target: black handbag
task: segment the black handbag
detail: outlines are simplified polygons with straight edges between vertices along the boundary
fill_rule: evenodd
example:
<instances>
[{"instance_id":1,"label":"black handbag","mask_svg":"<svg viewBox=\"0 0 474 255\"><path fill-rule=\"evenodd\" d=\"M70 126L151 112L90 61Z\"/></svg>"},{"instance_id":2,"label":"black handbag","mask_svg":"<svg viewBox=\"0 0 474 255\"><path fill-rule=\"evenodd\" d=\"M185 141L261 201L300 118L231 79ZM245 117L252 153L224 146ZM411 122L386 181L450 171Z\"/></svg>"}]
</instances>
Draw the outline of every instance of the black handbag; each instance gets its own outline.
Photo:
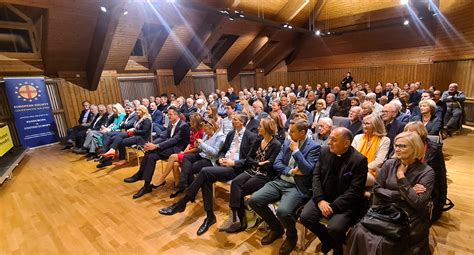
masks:
<instances>
[{"instance_id":1,"label":"black handbag","mask_svg":"<svg viewBox=\"0 0 474 255\"><path fill-rule=\"evenodd\" d=\"M373 233L386 237L397 240L403 238L407 236L409 232L409 217L407 213L401 208L394 204L389 204L387 205L375 206L370 208L365 216L361 220L360 222L362 225Z\"/></svg>"}]
</instances>

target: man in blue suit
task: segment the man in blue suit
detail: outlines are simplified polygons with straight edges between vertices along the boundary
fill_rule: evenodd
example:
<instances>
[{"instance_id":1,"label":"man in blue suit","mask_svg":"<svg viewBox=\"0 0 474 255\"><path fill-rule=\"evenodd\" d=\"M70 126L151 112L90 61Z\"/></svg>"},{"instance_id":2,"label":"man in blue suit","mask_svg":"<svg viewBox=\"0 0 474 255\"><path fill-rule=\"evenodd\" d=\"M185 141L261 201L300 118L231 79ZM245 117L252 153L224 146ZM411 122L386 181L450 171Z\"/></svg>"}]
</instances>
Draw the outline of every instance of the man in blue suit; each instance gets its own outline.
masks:
<instances>
[{"instance_id":1,"label":"man in blue suit","mask_svg":"<svg viewBox=\"0 0 474 255\"><path fill-rule=\"evenodd\" d=\"M150 108L151 110L150 114L152 118L152 132L154 132L156 137L159 136L162 131L166 129L163 127L164 121L163 115L162 111L158 110L157 108L158 108L155 102L151 102L150 104Z\"/></svg>"},{"instance_id":2,"label":"man in blue suit","mask_svg":"<svg viewBox=\"0 0 474 255\"><path fill-rule=\"evenodd\" d=\"M280 254L288 254L295 248L297 241L296 218L295 214L297 209L303 205L311 197L312 180L311 175L316 163L318 160L321 147L311 140L306 138L306 134L308 129L308 124L304 119L290 122L289 132L291 139L286 139L274 163L274 169L278 176L275 180L268 183L261 189L253 194L249 204L258 215L267 222L271 230L260 242L264 245L271 244L277 239L281 237L286 229L286 238L280 249ZM279 201L281 201L276 211L276 217L267 205Z\"/></svg>"}]
</instances>

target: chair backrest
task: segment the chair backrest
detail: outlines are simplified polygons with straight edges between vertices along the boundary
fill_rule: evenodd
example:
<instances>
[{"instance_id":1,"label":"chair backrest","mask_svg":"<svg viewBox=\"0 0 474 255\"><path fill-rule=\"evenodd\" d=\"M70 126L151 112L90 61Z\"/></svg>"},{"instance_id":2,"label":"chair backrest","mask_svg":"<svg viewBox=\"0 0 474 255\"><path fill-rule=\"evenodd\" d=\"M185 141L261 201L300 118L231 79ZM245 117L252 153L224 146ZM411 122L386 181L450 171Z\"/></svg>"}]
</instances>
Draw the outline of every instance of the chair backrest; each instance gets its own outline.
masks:
<instances>
[{"instance_id":1,"label":"chair backrest","mask_svg":"<svg viewBox=\"0 0 474 255\"><path fill-rule=\"evenodd\" d=\"M439 143L441 142L440 137L436 135L428 135L428 139L432 141L432 142Z\"/></svg>"},{"instance_id":2,"label":"chair backrest","mask_svg":"<svg viewBox=\"0 0 474 255\"><path fill-rule=\"evenodd\" d=\"M334 128L335 127L340 127L342 123L343 123L347 120L349 120L349 118L347 117L333 116L332 119Z\"/></svg>"}]
</instances>

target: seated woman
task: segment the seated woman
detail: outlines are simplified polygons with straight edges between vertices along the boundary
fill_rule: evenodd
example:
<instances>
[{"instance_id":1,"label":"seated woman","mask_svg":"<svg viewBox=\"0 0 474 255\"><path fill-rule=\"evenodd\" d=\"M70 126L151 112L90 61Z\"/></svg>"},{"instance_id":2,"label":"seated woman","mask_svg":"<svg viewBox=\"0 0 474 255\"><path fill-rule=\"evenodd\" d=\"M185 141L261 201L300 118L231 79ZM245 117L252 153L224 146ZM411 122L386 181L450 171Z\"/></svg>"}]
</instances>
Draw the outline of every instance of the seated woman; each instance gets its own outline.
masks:
<instances>
[{"instance_id":1,"label":"seated woman","mask_svg":"<svg viewBox=\"0 0 474 255\"><path fill-rule=\"evenodd\" d=\"M170 198L176 197L179 193L183 192L194 179L194 174L197 174L203 167L216 166L217 156L225 141L225 136L219 128L220 127L214 120L210 120L202 124L205 134L203 139L196 139L196 147L200 151L193 153L189 153L185 155L182 161L180 178L175 178L175 186L176 188L171 195Z\"/></svg>"},{"instance_id":2,"label":"seated woman","mask_svg":"<svg viewBox=\"0 0 474 255\"><path fill-rule=\"evenodd\" d=\"M394 138L395 158L387 160L383 165L376 179L374 190L374 205L380 205L395 204L406 212L409 218L409 231L408 236L397 241L390 239L395 244L383 251L392 254L414 254L419 255L430 254L429 243L429 227L430 227L428 206L433 188L435 177L434 171L426 164L422 162L424 155L424 146L420 137L415 132L402 132ZM379 245L383 245L383 242L368 242L375 236L359 223L351 232L349 237L348 244L349 254L375 254ZM405 251L393 251L404 246L406 247Z\"/></svg>"},{"instance_id":3,"label":"seated woman","mask_svg":"<svg viewBox=\"0 0 474 255\"><path fill-rule=\"evenodd\" d=\"M374 104L372 102L368 101L364 101L361 106L362 110L362 116L364 117L369 115L373 113L374 111Z\"/></svg>"},{"instance_id":4,"label":"seated woman","mask_svg":"<svg viewBox=\"0 0 474 255\"><path fill-rule=\"evenodd\" d=\"M284 127L284 125L280 116L281 115L275 112L270 112L270 117L275 121L277 129L277 133L275 136L276 140L277 139L282 145L286 137L286 130Z\"/></svg>"},{"instance_id":5,"label":"seated woman","mask_svg":"<svg viewBox=\"0 0 474 255\"><path fill-rule=\"evenodd\" d=\"M162 186L166 183L166 178L173 169L173 173L175 184L179 181L180 177L179 169L179 165L183 162L183 159L186 154L190 154L194 153L198 151L198 149L195 145L195 143L198 139L202 139L204 135L204 131L202 127L203 117L198 113L195 112L190 114L190 124L191 130L189 143L183 152L175 154L173 154L169 157L166 165L162 175L159 179L158 184L154 188Z\"/></svg>"},{"instance_id":6,"label":"seated woman","mask_svg":"<svg viewBox=\"0 0 474 255\"><path fill-rule=\"evenodd\" d=\"M434 170L435 174L435 180L434 187L432 193L433 208L431 217L431 221L434 222L438 220L441 216L444 207L447 200L447 184L446 169L444 157L441 144L431 141L428 137L428 133L423 123L418 121L414 122L410 122L405 126L404 131L413 132L417 133L423 141L425 150L424 157L422 160L424 162Z\"/></svg>"},{"instance_id":7,"label":"seated woman","mask_svg":"<svg viewBox=\"0 0 474 255\"><path fill-rule=\"evenodd\" d=\"M287 118L283 111L281 109L281 103L279 99L275 99L277 100L272 101L272 109L271 113L273 112L279 114L280 117L282 121L283 125L285 125L287 121Z\"/></svg>"},{"instance_id":8,"label":"seated woman","mask_svg":"<svg viewBox=\"0 0 474 255\"><path fill-rule=\"evenodd\" d=\"M219 230L222 232L233 233L245 230L247 226L245 218L244 197L253 193L261 188L274 177L273 164L281 148L281 144L275 137L277 130L275 121L271 118L266 117L266 118L261 119L258 130L259 134L259 140L252 149L257 153L252 152L248 155L255 155L255 158L249 157L245 158L246 162L249 166L246 170L234 178L231 183L230 202L231 213L228 221L223 224Z\"/></svg>"},{"instance_id":9,"label":"seated woman","mask_svg":"<svg viewBox=\"0 0 474 255\"><path fill-rule=\"evenodd\" d=\"M390 139L387 137L383 120L382 120L378 115L373 114L366 116L363 120L363 134L356 135L353 140L352 145L355 149L365 156L367 157L368 163L369 174L367 175L367 179L366 186L371 187L374 185L376 175L378 171L382 165L386 157L389 150L390 144Z\"/></svg>"},{"instance_id":10,"label":"seated woman","mask_svg":"<svg viewBox=\"0 0 474 255\"><path fill-rule=\"evenodd\" d=\"M441 130L442 126L441 119L435 116L436 109L437 107L436 103L432 100L430 99L426 99L428 100L423 100L419 102L419 107L421 115L421 116L417 115L413 116L412 120L419 121L421 121L427 130L428 134L431 135L438 135Z\"/></svg>"},{"instance_id":11,"label":"seated woman","mask_svg":"<svg viewBox=\"0 0 474 255\"><path fill-rule=\"evenodd\" d=\"M112 143L109 150L103 154L104 157L108 157L110 160L114 158L117 150L119 151L119 161L113 164L121 167L126 163L125 158L126 150L125 152L125 147L134 145L138 145L143 146L146 142L150 140L152 123L151 117L146 106L141 105L137 108L138 120L135 124L133 128L126 130L127 137L117 135L112 138Z\"/></svg>"},{"instance_id":12,"label":"seated woman","mask_svg":"<svg viewBox=\"0 0 474 255\"><path fill-rule=\"evenodd\" d=\"M218 115L218 111L217 107L212 104L208 104L207 109L207 116L204 117L204 120L207 121L211 120L215 121L218 125L219 127L221 126L222 118Z\"/></svg>"},{"instance_id":13,"label":"seated woman","mask_svg":"<svg viewBox=\"0 0 474 255\"><path fill-rule=\"evenodd\" d=\"M310 123L311 127L311 131L314 133L318 131L318 125L319 119L326 117L329 117L329 113L326 112L326 104L325 100L321 99L318 99L316 103L316 110L312 111L311 113L313 117L313 123Z\"/></svg>"},{"instance_id":14,"label":"seated woman","mask_svg":"<svg viewBox=\"0 0 474 255\"><path fill-rule=\"evenodd\" d=\"M117 103L112 106L113 115L109 117L108 121L109 125L101 127L100 131L91 130L87 133L86 138L83 145L83 148L89 151L88 156L93 156L97 155L97 148L102 146L102 137L105 133L119 130L121 124L125 118L126 115L125 110L121 104Z\"/></svg>"}]
</instances>

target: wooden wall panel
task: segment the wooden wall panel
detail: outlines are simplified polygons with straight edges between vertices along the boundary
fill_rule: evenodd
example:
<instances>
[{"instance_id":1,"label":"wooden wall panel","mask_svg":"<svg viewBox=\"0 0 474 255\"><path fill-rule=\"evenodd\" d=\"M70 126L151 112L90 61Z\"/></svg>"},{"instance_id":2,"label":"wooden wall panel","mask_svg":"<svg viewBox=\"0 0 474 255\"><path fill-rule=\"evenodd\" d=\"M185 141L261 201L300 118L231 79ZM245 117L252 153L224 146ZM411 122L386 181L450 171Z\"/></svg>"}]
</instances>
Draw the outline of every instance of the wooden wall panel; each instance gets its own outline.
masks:
<instances>
[{"instance_id":1,"label":"wooden wall panel","mask_svg":"<svg viewBox=\"0 0 474 255\"><path fill-rule=\"evenodd\" d=\"M263 88L268 88L269 86L276 87L282 86L286 86L289 84L288 77L288 73L284 71L274 71L276 72L272 72L265 76L264 75L263 84Z\"/></svg>"}]
</instances>

